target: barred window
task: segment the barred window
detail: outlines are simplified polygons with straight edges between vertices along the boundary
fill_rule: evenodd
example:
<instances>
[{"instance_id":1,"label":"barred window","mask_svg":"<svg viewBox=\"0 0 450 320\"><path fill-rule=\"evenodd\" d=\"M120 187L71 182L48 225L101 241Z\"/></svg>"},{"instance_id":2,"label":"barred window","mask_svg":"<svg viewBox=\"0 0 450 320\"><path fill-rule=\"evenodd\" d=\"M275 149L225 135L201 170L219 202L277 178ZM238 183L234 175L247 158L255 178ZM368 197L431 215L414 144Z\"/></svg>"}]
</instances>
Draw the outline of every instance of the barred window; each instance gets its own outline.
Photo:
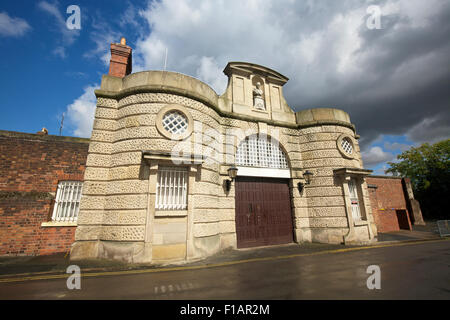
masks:
<instances>
[{"instance_id":1,"label":"barred window","mask_svg":"<svg viewBox=\"0 0 450 320\"><path fill-rule=\"evenodd\" d=\"M188 127L188 121L185 115L180 112L176 110L173 110L168 112L163 116L162 120L163 128L172 134L181 134L185 133Z\"/></svg>"},{"instance_id":2,"label":"barred window","mask_svg":"<svg viewBox=\"0 0 450 320\"><path fill-rule=\"evenodd\" d=\"M76 222L79 210L82 191L83 182L79 181L60 181L58 184L54 207L52 217L52 221Z\"/></svg>"},{"instance_id":3,"label":"barred window","mask_svg":"<svg viewBox=\"0 0 450 320\"><path fill-rule=\"evenodd\" d=\"M158 170L156 194L156 209L163 210L185 210L187 207L187 185L188 177L186 168L163 167Z\"/></svg>"},{"instance_id":4,"label":"barred window","mask_svg":"<svg viewBox=\"0 0 450 320\"><path fill-rule=\"evenodd\" d=\"M359 200L357 188L357 183L355 179L353 178L352 177L348 184L350 196L352 214L353 218L354 221L358 221L362 220L362 217L359 204Z\"/></svg>"},{"instance_id":5,"label":"barred window","mask_svg":"<svg viewBox=\"0 0 450 320\"><path fill-rule=\"evenodd\" d=\"M236 155L236 164L243 166L261 167L272 168L277 168L281 169L288 168L286 157L278 142L266 136L262 137L258 135L254 135L247 137L239 146Z\"/></svg>"},{"instance_id":6,"label":"barred window","mask_svg":"<svg viewBox=\"0 0 450 320\"><path fill-rule=\"evenodd\" d=\"M353 146L351 140L349 138L346 138L342 139L341 145L344 151L349 154L352 154L353 150Z\"/></svg>"}]
</instances>

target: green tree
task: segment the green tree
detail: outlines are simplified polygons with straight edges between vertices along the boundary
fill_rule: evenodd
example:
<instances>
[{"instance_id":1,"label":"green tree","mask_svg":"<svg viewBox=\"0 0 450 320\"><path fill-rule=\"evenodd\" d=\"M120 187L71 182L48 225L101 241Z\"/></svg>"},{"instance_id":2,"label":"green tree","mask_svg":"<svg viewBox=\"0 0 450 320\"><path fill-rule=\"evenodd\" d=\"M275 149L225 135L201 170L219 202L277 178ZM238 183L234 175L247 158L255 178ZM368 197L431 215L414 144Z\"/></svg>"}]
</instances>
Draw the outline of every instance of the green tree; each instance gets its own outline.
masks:
<instances>
[{"instance_id":1,"label":"green tree","mask_svg":"<svg viewBox=\"0 0 450 320\"><path fill-rule=\"evenodd\" d=\"M419 200L424 218L450 219L450 155L450 138L436 143L432 145L425 143L418 147L413 147L397 156L398 162L388 162L390 168L385 172L401 176L410 178L416 199Z\"/></svg>"}]
</instances>

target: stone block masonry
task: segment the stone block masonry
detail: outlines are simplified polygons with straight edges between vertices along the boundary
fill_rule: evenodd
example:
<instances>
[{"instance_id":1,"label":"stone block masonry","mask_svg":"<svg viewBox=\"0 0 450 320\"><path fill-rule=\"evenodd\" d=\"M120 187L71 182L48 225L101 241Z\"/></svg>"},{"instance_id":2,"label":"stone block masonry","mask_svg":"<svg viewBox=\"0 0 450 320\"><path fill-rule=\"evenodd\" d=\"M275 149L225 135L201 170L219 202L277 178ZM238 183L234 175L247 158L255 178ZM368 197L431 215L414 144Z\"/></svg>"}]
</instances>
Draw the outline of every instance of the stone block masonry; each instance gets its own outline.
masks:
<instances>
[{"instance_id":1,"label":"stone block masonry","mask_svg":"<svg viewBox=\"0 0 450 320\"><path fill-rule=\"evenodd\" d=\"M44 128L39 135L5 132L0 133L0 254L44 254L69 251L71 260L94 258L116 259L133 263L160 263L196 260L229 248L296 242L300 244L306 242L362 244L376 242L377 230L372 211L379 212L379 207L370 202L370 193L366 177L373 171L364 169L355 128L346 112L332 108L316 108L295 112L284 99L283 88L288 78L267 67L245 62L229 62L223 72L230 78L225 92L219 95L205 83L183 74L165 71L143 71L132 74L131 50L123 37L120 43L111 43L111 60L109 74L103 76L100 89L96 90L97 104L91 139L48 136ZM58 184L62 181L83 181L82 196L77 182L76 200L81 195L77 222L50 221ZM398 226L409 225L405 202L395 204ZM386 192L380 187L379 196L383 201L402 187L402 182ZM412 191L405 195L412 200ZM389 226L394 222L384 219Z\"/></svg>"}]
</instances>

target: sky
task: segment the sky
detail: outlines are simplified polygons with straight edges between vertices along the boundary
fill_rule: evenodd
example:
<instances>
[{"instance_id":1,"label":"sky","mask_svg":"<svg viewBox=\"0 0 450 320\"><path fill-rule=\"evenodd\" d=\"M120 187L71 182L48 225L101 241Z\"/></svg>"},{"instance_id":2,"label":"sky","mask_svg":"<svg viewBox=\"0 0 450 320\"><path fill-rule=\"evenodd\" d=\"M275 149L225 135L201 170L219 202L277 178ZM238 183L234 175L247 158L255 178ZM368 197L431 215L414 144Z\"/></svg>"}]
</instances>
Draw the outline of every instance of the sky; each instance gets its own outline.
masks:
<instances>
[{"instance_id":1,"label":"sky","mask_svg":"<svg viewBox=\"0 0 450 320\"><path fill-rule=\"evenodd\" d=\"M132 1L116 0L76 1L48 1L5 0L0 3L0 73L0 129L34 133L46 127L50 134L59 135L62 114L65 120L61 135L90 137L96 101L94 90L100 86L101 76L108 73L111 42L119 42L123 35L133 50L133 72L162 69L167 48L167 70L186 74L207 82L219 95L224 92L227 82L223 70L228 61L246 61L269 67L290 78L284 89L285 99L295 111L317 107L339 108L348 112L361 138L359 142L365 167L374 170L374 174L384 174L388 161L394 161L399 153L425 142L433 143L450 137L450 0L386 0L382 1L336 0L218 0L210 1L188 0ZM80 29L69 29L66 22L74 13L66 10L71 4L80 7ZM376 17L371 6L375 6L380 14Z\"/></svg>"}]
</instances>

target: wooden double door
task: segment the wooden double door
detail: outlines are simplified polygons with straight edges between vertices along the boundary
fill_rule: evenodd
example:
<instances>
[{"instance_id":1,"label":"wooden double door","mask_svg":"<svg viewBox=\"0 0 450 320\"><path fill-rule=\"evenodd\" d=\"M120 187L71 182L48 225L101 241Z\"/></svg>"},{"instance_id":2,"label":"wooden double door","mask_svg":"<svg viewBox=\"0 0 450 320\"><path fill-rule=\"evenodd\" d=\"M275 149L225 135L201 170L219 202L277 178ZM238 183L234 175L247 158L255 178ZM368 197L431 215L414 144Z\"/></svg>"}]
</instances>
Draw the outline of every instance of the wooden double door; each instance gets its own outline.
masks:
<instances>
[{"instance_id":1,"label":"wooden double door","mask_svg":"<svg viewBox=\"0 0 450 320\"><path fill-rule=\"evenodd\" d=\"M235 182L236 220L237 247L242 248L289 243L293 241L293 232L289 181L285 179L246 177L237 177Z\"/></svg>"}]
</instances>

